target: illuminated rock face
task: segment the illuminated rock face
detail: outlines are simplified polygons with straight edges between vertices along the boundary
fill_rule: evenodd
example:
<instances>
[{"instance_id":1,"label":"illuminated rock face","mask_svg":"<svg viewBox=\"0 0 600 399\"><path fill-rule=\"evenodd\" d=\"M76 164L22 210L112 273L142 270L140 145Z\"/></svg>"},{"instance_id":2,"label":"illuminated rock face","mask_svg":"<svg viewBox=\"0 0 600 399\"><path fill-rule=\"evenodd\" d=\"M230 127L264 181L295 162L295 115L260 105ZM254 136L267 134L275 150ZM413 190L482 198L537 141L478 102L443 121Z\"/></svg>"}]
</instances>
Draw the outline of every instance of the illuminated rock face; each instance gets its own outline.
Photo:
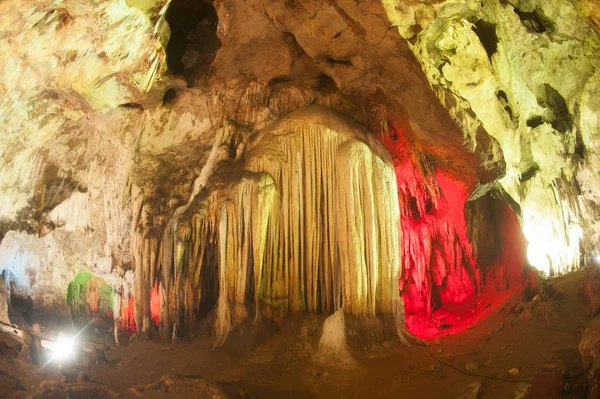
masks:
<instances>
[{"instance_id":1,"label":"illuminated rock face","mask_svg":"<svg viewBox=\"0 0 600 399\"><path fill-rule=\"evenodd\" d=\"M506 173L500 180L503 187L521 206L523 231L529 241L528 258L533 265L547 274L560 274L580 267L582 255L586 259L598 251L598 199L591 176L598 169L598 105L597 100L598 82L597 68L598 63L597 8L588 2L490 1L475 3L452 1L429 4L415 2L408 4L391 0L384 2L390 20L398 25L399 32L412 43L412 50L421 63L429 81L443 103L447 104L455 119L462 125L467 136L473 137L482 127L499 142L506 165Z\"/></svg>"},{"instance_id":2,"label":"illuminated rock face","mask_svg":"<svg viewBox=\"0 0 600 399\"><path fill-rule=\"evenodd\" d=\"M527 281L525 251L526 243L522 236L516 215L507 203L502 200L502 193L493 187L487 192L472 193L477 180L466 171L462 173L440 166L434 168L427 154L422 152L419 145L411 144L407 139L407 134L400 122L391 134L379 137L393 157L398 188L402 235L401 248L402 268L399 280L399 291L404 300L407 326L410 332L421 337L431 337L452 332L459 332L475 322L484 309L477 299L479 295L494 295L522 289ZM496 298L496 305L502 302L502 298Z\"/></svg>"},{"instance_id":3,"label":"illuminated rock face","mask_svg":"<svg viewBox=\"0 0 600 399\"><path fill-rule=\"evenodd\" d=\"M256 318L260 317L262 310L273 317L289 311L332 312L342 306L347 313L360 317L391 312L397 296L396 284L399 265L399 219L395 175L384 149L358 125L324 107L309 107L292 113L261 131L250 145L244 161L223 163L207 185L212 188L198 193L168 228L163 247L162 270L167 302L176 305L162 315L167 337L173 324L189 324L197 312L203 292L211 280L218 280L216 331L221 337L247 316L247 296L253 296ZM183 313L187 323L176 318Z\"/></svg>"},{"instance_id":4,"label":"illuminated rock face","mask_svg":"<svg viewBox=\"0 0 600 399\"><path fill-rule=\"evenodd\" d=\"M289 311L332 313L340 307L359 318L392 311L399 295L404 299L408 327L424 337L451 324L458 329L477 316L477 297L523 288L526 253L531 263L551 274L578 268L580 257L598 250L598 107L597 7L590 2L531 2L393 1L284 2L259 0L192 3L179 0L123 0L42 2L6 0L0 4L0 264L12 295L30 297L38 306L60 308L66 305L83 313L111 314L120 328L171 337L182 333L197 318L216 309L215 331L222 338L246 316L280 318Z\"/></svg>"}]
</instances>

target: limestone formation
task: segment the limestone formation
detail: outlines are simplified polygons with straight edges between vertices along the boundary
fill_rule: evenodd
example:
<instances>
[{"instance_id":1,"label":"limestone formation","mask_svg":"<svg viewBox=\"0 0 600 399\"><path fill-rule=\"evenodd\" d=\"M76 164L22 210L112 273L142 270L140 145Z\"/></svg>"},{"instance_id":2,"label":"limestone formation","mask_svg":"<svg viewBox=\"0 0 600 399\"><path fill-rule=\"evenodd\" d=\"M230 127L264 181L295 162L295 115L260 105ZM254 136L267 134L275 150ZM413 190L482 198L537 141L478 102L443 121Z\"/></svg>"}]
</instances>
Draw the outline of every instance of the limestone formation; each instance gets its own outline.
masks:
<instances>
[{"instance_id":1,"label":"limestone formation","mask_svg":"<svg viewBox=\"0 0 600 399\"><path fill-rule=\"evenodd\" d=\"M9 314L8 314L10 298L4 279L0 277L0 323L6 324L10 324Z\"/></svg>"},{"instance_id":2,"label":"limestone formation","mask_svg":"<svg viewBox=\"0 0 600 399\"><path fill-rule=\"evenodd\" d=\"M399 218L393 169L381 145L367 135L358 124L349 123L326 108L313 107L296 111L263 130L248 147L245 160L219 166L208 185L214 188L198 194L171 227L176 235L170 250L163 249L163 280L175 286L166 285L167 301L176 305L174 314L163 314L165 327L176 323L175 314L184 314L192 320L202 295L202 273L218 275L219 289L217 304L217 333L220 337L248 315L245 302L249 292L253 294L256 317L260 317L261 307L271 314L289 311L332 312L342 306L355 316L390 312L397 292L396 285L399 263ZM172 239L169 232L165 241ZM203 268L213 269L203 273Z\"/></svg>"},{"instance_id":3,"label":"limestone formation","mask_svg":"<svg viewBox=\"0 0 600 399\"><path fill-rule=\"evenodd\" d=\"M325 365L345 368L350 367L355 367L355 362L350 354L346 339L346 334L344 313L343 309L339 309L332 315L325 320L316 356L317 361Z\"/></svg>"},{"instance_id":4,"label":"limestone formation","mask_svg":"<svg viewBox=\"0 0 600 399\"><path fill-rule=\"evenodd\" d=\"M475 148L474 138L483 127L497 141L506 164L506 174L499 180L504 188L521 207L523 231L529 241L528 256L530 262L548 274L560 274L580 267L580 243L590 253L598 253L597 199L592 176L597 167L598 141L598 106L592 98L598 87L598 38L596 18L597 8L588 2L498 1L466 2L454 1L429 3L386 0L384 4L390 20L397 26L399 33L411 43L411 49L421 64L432 87L458 123L462 126L468 141Z\"/></svg>"},{"instance_id":5,"label":"limestone formation","mask_svg":"<svg viewBox=\"0 0 600 399\"><path fill-rule=\"evenodd\" d=\"M0 5L0 269L12 296L32 300L35 306L113 318L116 328L169 338L185 334L194 321L214 312L214 330L221 340L246 317L281 319L287 312L333 313L339 309L359 318L395 312L396 320L426 320L442 306L468 306L481 292L522 289L527 261L550 276L580 268L600 251L600 197L596 188L599 165L598 7L592 1L398 0L283 1L83 0L4 0Z\"/></svg>"}]
</instances>

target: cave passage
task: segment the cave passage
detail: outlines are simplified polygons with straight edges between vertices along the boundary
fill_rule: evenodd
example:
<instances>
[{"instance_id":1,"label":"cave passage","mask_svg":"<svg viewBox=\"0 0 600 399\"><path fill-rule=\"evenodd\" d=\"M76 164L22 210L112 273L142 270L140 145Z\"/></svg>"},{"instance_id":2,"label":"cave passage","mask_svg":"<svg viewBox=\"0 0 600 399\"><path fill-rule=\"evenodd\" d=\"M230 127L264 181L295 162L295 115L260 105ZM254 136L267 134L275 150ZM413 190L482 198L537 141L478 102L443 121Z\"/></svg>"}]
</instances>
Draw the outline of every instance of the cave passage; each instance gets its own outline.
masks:
<instances>
[{"instance_id":1,"label":"cave passage","mask_svg":"<svg viewBox=\"0 0 600 399\"><path fill-rule=\"evenodd\" d=\"M194 84L195 78L206 74L221 45L216 33L218 22L218 17L214 6L207 2L193 2L182 0L174 0L167 11L166 18L171 30L171 35L167 47L167 64L170 71L177 75L183 75L190 86Z\"/></svg>"},{"instance_id":2,"label":"cave passage","mask_svg":"<svg viewBox=\"0 0 600 399\"><path fill-rule=\"evenodd\" d=\"M503 304L513 294L526 285L526 241L522 235L517 217L500 193L493 191L473 202L468 201L473 188L468 172L461 175L442 167L436 168L427 156L420 153L410 141L406 131L399 127L408 125L400 122L392 125L392 133L379 137L393 157L397 180L401 223L401 272L399 278L399 289L405 305L407 329L414 335L423 338L434 338L439 336L458 333L472 326L482 317Z\"/></svg>"}]
</instances>

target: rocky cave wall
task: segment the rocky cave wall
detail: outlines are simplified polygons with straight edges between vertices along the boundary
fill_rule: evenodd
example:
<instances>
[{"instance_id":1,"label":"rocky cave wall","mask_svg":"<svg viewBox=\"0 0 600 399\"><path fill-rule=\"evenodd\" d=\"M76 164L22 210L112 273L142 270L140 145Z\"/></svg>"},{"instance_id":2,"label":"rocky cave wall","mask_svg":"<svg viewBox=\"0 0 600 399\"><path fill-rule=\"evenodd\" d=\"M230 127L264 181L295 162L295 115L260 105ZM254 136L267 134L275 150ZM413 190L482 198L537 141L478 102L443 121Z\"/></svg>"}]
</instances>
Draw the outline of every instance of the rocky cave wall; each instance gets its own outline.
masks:
<instances>
[{"instance_id":1,"label":"rocky cave wall","mask_svg":"<svg viewBox=\"0 0 600 399\"><path fill-rule=\"evenodd\" d=\"M444 304L461 304L488 289L504 290L522 285L526 235L530 262L550 274L570 270L598 250L598 194L594 187L598 161L597 11L586 2L477 2L312 1L135 1L7 1L0 3L0 133L0 269L13 296L30 298L36 306L109 314L123 328L170 337L181 332L202 313L217 307L216 330L221 337L250 312L276 319L288 311L332 312L340 305L358 317L392 311L397 283L409 314L427 315Z\"/></svg>"},{"instance_id":2,"label":"rocky cave wall","mask_svg":"<svg viewBox=\"0 0 600 399\"><path fill-rule=\"evenodd\" d=\"M428 79L441 101L448 107L467 134L474 135L482 127L500 143L506 166L506 173L499 181L502 186L521 207L523 230L529 241L528 260L549 275L576 269L598 251L598 199L597 194L598 140L598 106L596 101L598 86L598 53L597 8L588 2L499 1L406 3L385 1L386 12L402 36L408 40Z\"/></svg>"}]
</instances>

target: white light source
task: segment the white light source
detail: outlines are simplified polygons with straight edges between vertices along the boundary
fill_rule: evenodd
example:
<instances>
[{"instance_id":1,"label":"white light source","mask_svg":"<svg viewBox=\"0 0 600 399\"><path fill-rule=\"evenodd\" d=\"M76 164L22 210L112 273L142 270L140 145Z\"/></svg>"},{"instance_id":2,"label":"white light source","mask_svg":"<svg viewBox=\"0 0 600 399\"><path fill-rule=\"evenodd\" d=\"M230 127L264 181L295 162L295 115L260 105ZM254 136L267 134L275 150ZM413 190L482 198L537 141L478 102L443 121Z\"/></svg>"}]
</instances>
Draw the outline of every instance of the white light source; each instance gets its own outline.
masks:
<instances>
[{"instance_id":1,"label":"white light source","mask_svg":"<svg viewBox=\"0 0 600 399\"><path fill-rule=\"evenodd\" d=\"M546 216L531 209L523 207L523 232L528 241L527 257L531 265L544 272L548 277L551 273L555 275L563 274L569 271L579 269L580 259L579 243L583 236L583 232L580 226L574 222L566 225L560 220L550 216ZM600 261L593 261L597 263Z\"/></svg>"},{"instance_id":2,"label":"white light source","mask_svg":"<svg viewBox=\"0 0 600 399\"><path fill-rule=\"evenodd\" d=\"M60 334L57 339L53 342L46 341L44 346L45 346L50 350L51 354L51 358L49 362L56 361L54 362L62 363L69 360L74 356L75 352L75 337L68 337L62 334Z\"/></svg>"}]
</instances>

